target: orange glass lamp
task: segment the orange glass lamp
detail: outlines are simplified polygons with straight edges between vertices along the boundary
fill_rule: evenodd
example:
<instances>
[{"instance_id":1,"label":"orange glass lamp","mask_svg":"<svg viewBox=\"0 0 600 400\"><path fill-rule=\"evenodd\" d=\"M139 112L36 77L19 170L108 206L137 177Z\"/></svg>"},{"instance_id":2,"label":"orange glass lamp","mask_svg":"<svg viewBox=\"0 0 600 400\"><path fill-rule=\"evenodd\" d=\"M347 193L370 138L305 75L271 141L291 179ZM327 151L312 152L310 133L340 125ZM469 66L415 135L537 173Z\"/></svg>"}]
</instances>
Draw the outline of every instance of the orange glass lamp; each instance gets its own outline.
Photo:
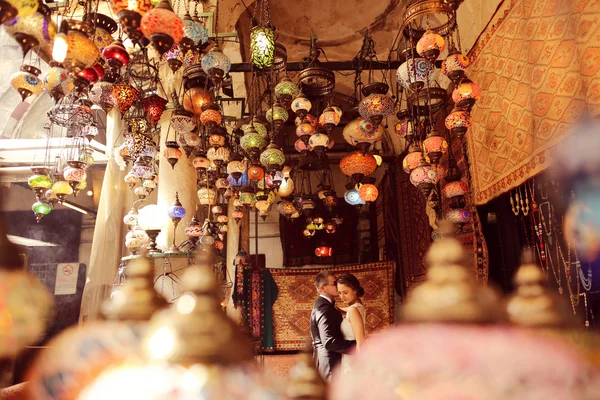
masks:
<instances>
[{"instance_id":1,"label":"orange glass lamp","mask_svg":"<svg viewBox=\"0 0 600 400\"><path fill-rule=\"evenodd\" d=\"M142 17L140 29L144 36L150 40L157 51L161 56L175 45L179 44L183 37L183 22L179 16L174 12L170 5L168 0L161 0L157 6Z\"/></svg>"},{"instance_id":2,"label":"orange glass lamp","mask_svg":"<svg viewBox=\"0 0 600 400\"><path fill-rule=\"evenodd\" d=\"M330 257L333 255L333 251L332 247L326 246L320 246L315 249L315 255L319 257Z\"/></svg>"},{"instance_id":3,"label":"orange glass lamp","mask_svg":"<svg viewBox=\"0 0 600 400\"><path fill-rule=\"evenodd\" d=\"M377 187L373 184L362 184L358 190L360 198L366 203L369 204L375 201L378 197L378 191Z\"/></svg>"},{"instance_id":4,"label":"orange glass lamp","mask_svg":"<svg viewBox=\"0 0 600 400\"><path fill-rule=\"evenodd\" d=\"M428 29L417 43L416 48L417 53L429 61L434 62L439 57L440 53L444 50L445 46L445 41L443 37L436 33Z\"/></svg>"},{"instance_id":5,"label":"orange glass lamp","mask_svg":"<svg viewBox=\"0 0 600 400\"><path fill-rule=\"evenodd\" d=\"M352 178L356 184L361 181L363 177L372 173L377 169L377 160L369 153L364 153L360 151L356 151L344 157L340 161L340 170L346 175L352 177Z\"/></svg>"}]
</instances>

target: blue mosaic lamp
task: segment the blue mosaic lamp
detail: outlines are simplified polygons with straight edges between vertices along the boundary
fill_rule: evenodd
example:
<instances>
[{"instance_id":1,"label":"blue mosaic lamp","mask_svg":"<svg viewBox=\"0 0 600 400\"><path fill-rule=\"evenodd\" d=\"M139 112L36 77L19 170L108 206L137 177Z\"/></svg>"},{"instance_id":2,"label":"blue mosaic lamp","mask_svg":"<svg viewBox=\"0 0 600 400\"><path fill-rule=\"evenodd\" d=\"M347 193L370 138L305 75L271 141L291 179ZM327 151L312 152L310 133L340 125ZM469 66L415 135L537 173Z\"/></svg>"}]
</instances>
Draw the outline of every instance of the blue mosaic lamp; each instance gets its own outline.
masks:
<instances>
[{"instance_id":1,"label":"blue mosaic lamp","mask_svg":"<svg viewBox=\"0 0 600 400\"><path fill-rule=\"evenodd\" d=\"M173 239L172 245L168 252L174 253L180 251L176 244L175 239L176 235L176 231L178 223L184 218L186 214L186 210L182 205L178 197L178 193L176 191L176 196L175 200L172 204L168 209L167 212L172 221L174 226Z\"/></svg>"}]
</instances>

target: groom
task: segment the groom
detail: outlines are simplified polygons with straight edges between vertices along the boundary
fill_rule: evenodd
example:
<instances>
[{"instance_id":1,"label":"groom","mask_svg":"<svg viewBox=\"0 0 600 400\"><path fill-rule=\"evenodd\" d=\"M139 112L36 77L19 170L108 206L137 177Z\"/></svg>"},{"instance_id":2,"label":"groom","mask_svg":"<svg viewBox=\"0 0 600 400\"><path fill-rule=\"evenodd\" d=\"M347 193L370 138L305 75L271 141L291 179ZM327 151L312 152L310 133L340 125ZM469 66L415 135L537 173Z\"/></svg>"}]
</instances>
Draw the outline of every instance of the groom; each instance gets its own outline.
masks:
<instances>
[{"instance_id":1,"label":"groom","mask_svg":"<svg viewBox=\"0 0 600 400\"><path fill-rule=\"evenodd\" d=\"M334 306L334 298L338 296L335 276L332 272L324 270L319 273L316 277L315 284L319 296L315 302L311 315L310 322L310 326L313 349L313 357L316 363L317 368L320 374L324 379L329 380L334 367L340 362L343 353L348 353L355 346L355 341L349 341L344 339L341 331L341 325L343 318L340 312Z\"/></svg>"}]
</instances>

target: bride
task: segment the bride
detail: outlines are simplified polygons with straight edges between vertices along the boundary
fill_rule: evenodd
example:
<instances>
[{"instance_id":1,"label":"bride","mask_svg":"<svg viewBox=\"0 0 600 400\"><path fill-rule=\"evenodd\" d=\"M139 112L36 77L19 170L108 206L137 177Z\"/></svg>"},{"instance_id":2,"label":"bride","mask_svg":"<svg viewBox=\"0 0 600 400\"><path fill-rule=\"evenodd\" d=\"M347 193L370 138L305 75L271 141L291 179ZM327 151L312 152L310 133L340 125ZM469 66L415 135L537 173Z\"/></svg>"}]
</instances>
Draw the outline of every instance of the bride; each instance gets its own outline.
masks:
<instances>
[{"instance_id":1,"label":"bride","mask_svg":"<svg viewBox=\"0 0 600 400\"><path fill-rule=\"evenodd\" d=\"M366 309L360 298L364 295L365 292L358 279L349 273L338 276L337 283L337 287L340 298L347 306L346 308L341 308L341 312L345 312L345 316L341 324L341 330L345 340L356 340L356 351L359 351L365 339L365 331ZM342 371L344 374L351 370L351 356L343 354L341 364Z\"/></svg>"}]
</instances>

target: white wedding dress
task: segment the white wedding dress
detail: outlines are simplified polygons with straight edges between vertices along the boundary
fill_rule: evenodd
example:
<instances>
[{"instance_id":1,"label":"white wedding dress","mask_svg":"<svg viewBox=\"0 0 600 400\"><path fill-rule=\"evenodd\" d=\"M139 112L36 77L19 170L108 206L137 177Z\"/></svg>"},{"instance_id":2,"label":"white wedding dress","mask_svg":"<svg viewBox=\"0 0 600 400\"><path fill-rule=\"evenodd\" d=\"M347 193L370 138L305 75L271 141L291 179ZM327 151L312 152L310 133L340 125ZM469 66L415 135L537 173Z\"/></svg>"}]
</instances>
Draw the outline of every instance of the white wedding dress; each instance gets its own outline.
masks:
<instances>
[{"instance_id":1,"label":"white wedding dress","mask_svg":"<svg viewBox=\"0 0 600 400\"><path fill-rule=\"evenodd\" d=\"M356 340L352 326L348 317L348 312L347 312L341 324L341 329L343 336L345 340ZM341 367L344 374L348 373L351 370L352 356L346 354L342 354ZM359 303L355 303L348 308L348 311L350 307L355 307L358 309L363 321L363 328L366 323L366 309L364 305Z\"/></svg>"}]
</instances>

